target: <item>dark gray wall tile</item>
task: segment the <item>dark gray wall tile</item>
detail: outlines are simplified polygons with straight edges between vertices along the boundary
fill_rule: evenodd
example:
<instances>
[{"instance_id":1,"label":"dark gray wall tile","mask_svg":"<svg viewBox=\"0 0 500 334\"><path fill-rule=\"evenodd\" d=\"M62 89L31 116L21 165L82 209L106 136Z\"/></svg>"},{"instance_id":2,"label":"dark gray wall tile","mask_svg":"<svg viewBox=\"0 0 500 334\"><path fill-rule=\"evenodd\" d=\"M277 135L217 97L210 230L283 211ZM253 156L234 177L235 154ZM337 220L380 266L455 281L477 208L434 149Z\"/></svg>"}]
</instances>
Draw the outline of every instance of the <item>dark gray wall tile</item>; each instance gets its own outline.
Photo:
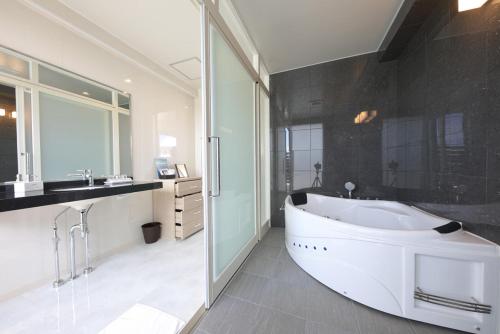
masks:
<instances>
[{"instance_id":1,"label":"dark gray wall tile","mask_svg":"<svg viewBox=\"0 0 500 334\"><path fill-rule=\"evenodd\" d=\"M345 194L344 183L349 180L357 184L356 196L394 200L422 204L428 210L452 219L463 221L467 229L498 242L500 222L499 216L500 196L500 62L500 4L490 3L479 10L456 13L456 1L447 0L440 8L436 7L396 60L381 63L375 53L334 61L276 74L271 76L271 129L273 134L271 190L272 226L284 226L284 218L280 208L287 194L301 189L333 195L339 192ZM283 144L285 129L290 129L290 141L298 146L287 155ZM320 177L321 187L312 187L316 171L314 166L318 161L321 165ZM311 134L311 125L323 136L321 141L306 140ZM354 118L365 115L371 120L357 125Z\"/></svg>"}]
</instances>

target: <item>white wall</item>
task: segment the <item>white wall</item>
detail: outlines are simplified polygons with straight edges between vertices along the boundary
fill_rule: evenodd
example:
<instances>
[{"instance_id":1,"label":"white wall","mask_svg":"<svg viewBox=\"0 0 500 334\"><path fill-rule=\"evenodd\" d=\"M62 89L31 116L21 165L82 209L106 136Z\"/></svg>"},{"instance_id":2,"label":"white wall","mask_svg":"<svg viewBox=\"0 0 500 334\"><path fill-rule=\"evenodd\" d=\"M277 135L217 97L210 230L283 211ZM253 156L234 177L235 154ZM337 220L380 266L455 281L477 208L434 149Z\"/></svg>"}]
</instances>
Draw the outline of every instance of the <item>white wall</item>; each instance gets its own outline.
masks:
<instances>
[{"instance_id":1,"label":"white wall","mask_svg":"<svg viewBox=\"0 0 500 334\"><path fill-rule=\"evenodd\" d=\"M125 90L132 94L133 176L138 180L152 179L154 175L153 159L158 155L158 113L167 113L172 121L160 124L161 130L176 136L178 145L174 152L173 161L187 164L189 170L195 170L194 145L194 101L193 97L122 59L37 14L18 2L9 0L1 2L0 21L0 44L114 87ZM6 274L0 276L0 300L17 294L39 284L48 284L53 278L53 250L51 225L56 214L62 210L61 205L0 213L0 266ZM89 215L92 255L98 259L128 246L142 242L140 225L152 220L152 192L148 191L124 197L109 198L96 204ZM69 226L79 221L75 211L63 218L61 223L63 276L67 276L67 234ZM130 78L134 81L130 84L124 83L124 78Z\"/></svg>"},{"instance_id":2,"label":"white wall","mask_svg":"<svg viewBox=\"0 0 500 334\"><path fill-rule=\"evenodd\" d=\"M195 103L194 109L195 133L194 142L195 140L195 166L196 172L198 176L202 176L202 145L204 144L203 137L203 124L202 101L202 94L200 89L196 98L194 103Z\"/></svg>"},{"instance_id":3,"label":"white wall","mask_svg":"<svg viewBox=\"0 0 500 334\"><path fill-rule=\"evenodd\" d=\"M158 147L156 135L156 114L163 112L177 114L175 123L170 124L168 129L178 133L183 133L185 137L180 137L177 142L179 146L176 151L178 155L173 157L173 161L187 164L190 170L194 170L195 162L193 142L194 128L193 116L194 108L194 98L173 86L146 72L142 69L105 50L41 16L16 1L2 1L2 9L0 13L0 44L111 86L132 93L132 109L133 163L134 175L136 179L145 180L153 178L154 167L153 160L158 154ZM124 78L132 78L132 83L128 84L124 82ZM189 138L187 143L184 138Z\"/></svg>"},{"instance_id":4,"label":"white wall","mask_svg":"<svg viewBox=\"0 0 500 334\"><path fill-rule=\"evenodd\" d=\"M154 115L156 127L156 138L160 138L161 134L176 138L176 147L163 148L158 147L157 151L163 156L167 157L171 163L186 163L189 175L192 176L199 175L201 174L196 174L195 165L196 160L194 159L195 155L194 130L195 121L194 118L194 106L190 103L183 110L165 109L166 111L159 112ZM159 140L155 144L159 146Z\"/></svg>"}]
</instances>

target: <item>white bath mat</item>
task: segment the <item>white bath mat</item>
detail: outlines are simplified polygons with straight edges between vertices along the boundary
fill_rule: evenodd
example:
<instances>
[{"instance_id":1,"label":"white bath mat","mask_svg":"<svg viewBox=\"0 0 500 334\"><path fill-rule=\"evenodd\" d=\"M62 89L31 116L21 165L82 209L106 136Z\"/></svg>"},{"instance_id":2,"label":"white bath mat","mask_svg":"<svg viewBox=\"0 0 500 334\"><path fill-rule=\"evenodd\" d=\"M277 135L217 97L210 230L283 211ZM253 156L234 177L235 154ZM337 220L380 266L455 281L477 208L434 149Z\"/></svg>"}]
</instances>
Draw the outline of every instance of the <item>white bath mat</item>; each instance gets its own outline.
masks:
<instances>
[{"instance_id":1,"label":"white bath mat","mask_svg":"<svg viewBox=\"0 0 500 334\"><path fill-rule=\"evenodd\" d=\"M102 330L98 334L177 334L184 327L185 322L171 315L152 307L141 304L136 304Z\"/></svg>"}]
</instances>

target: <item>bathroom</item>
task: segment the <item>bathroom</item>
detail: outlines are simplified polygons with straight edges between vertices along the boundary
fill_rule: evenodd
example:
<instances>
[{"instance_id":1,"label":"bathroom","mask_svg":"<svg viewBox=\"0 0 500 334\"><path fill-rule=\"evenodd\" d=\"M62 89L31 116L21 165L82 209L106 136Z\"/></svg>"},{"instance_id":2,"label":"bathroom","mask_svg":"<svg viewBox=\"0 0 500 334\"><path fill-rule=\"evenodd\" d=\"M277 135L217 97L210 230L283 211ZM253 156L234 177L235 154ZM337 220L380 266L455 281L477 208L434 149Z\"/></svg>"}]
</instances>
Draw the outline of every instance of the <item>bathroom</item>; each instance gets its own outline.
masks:
<instances>
[{"instance_id":1,"label":"bathroom","mask_svg":"<svg viewBox=\"0 0 500 334\"><path fill-rule=\"evenodd\" d=\"M0 333L308 333L402 334L477 333L500 334L500 204L499 200L500 58L500 0L384 0L375 2L254 0L81 1L2 0L0 18L0 210Z\"/></svg>"}]
</instances>

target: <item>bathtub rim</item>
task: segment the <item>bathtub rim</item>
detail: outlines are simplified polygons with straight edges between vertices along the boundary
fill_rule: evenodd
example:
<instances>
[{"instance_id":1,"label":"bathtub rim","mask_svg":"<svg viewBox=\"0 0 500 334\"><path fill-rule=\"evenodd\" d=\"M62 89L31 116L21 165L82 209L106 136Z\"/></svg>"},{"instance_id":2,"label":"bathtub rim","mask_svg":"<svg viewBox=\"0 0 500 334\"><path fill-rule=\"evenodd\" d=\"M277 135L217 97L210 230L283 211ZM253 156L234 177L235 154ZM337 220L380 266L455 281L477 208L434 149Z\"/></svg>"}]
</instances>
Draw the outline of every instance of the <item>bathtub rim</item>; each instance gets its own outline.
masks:
<instances>
[{"instance_id":1,"label":"bathtub rim","mask_svg":"<svg viewBox=\"0 0 500 334\"><path fill-rule=\"evenodd\" d=\"M303 208L294 205L291 196L293 194L289 194L285 199L284 208L286 215L287 209L292 211L290 212L299 212L311 215L326 222L334 224L343 229L351 229L366 235L378 235L383 234L387 236L391 235L394 236L407 236L436 238L442 236L452 235L458 232L464 232L462 223L458 221L453 221L460 224L461 228L455 231L443 234L433 228L417 229L391 229L376 227L372 227L351 223L328 217L321 216L311 211L307 211ZM450 223L452 221L426 211L420 208L396 201L376 200L351 199L345 198L341 198L319 194L304 192L300 192L310 195L328 198L334 198L338 200L353 202L354 201L387 203L396 203L406 207L410 210L414 210L431 217L440 219L444 222ZM442 226L443 225L439 225L434 228Z\"/></svg>"}]
</instances>

